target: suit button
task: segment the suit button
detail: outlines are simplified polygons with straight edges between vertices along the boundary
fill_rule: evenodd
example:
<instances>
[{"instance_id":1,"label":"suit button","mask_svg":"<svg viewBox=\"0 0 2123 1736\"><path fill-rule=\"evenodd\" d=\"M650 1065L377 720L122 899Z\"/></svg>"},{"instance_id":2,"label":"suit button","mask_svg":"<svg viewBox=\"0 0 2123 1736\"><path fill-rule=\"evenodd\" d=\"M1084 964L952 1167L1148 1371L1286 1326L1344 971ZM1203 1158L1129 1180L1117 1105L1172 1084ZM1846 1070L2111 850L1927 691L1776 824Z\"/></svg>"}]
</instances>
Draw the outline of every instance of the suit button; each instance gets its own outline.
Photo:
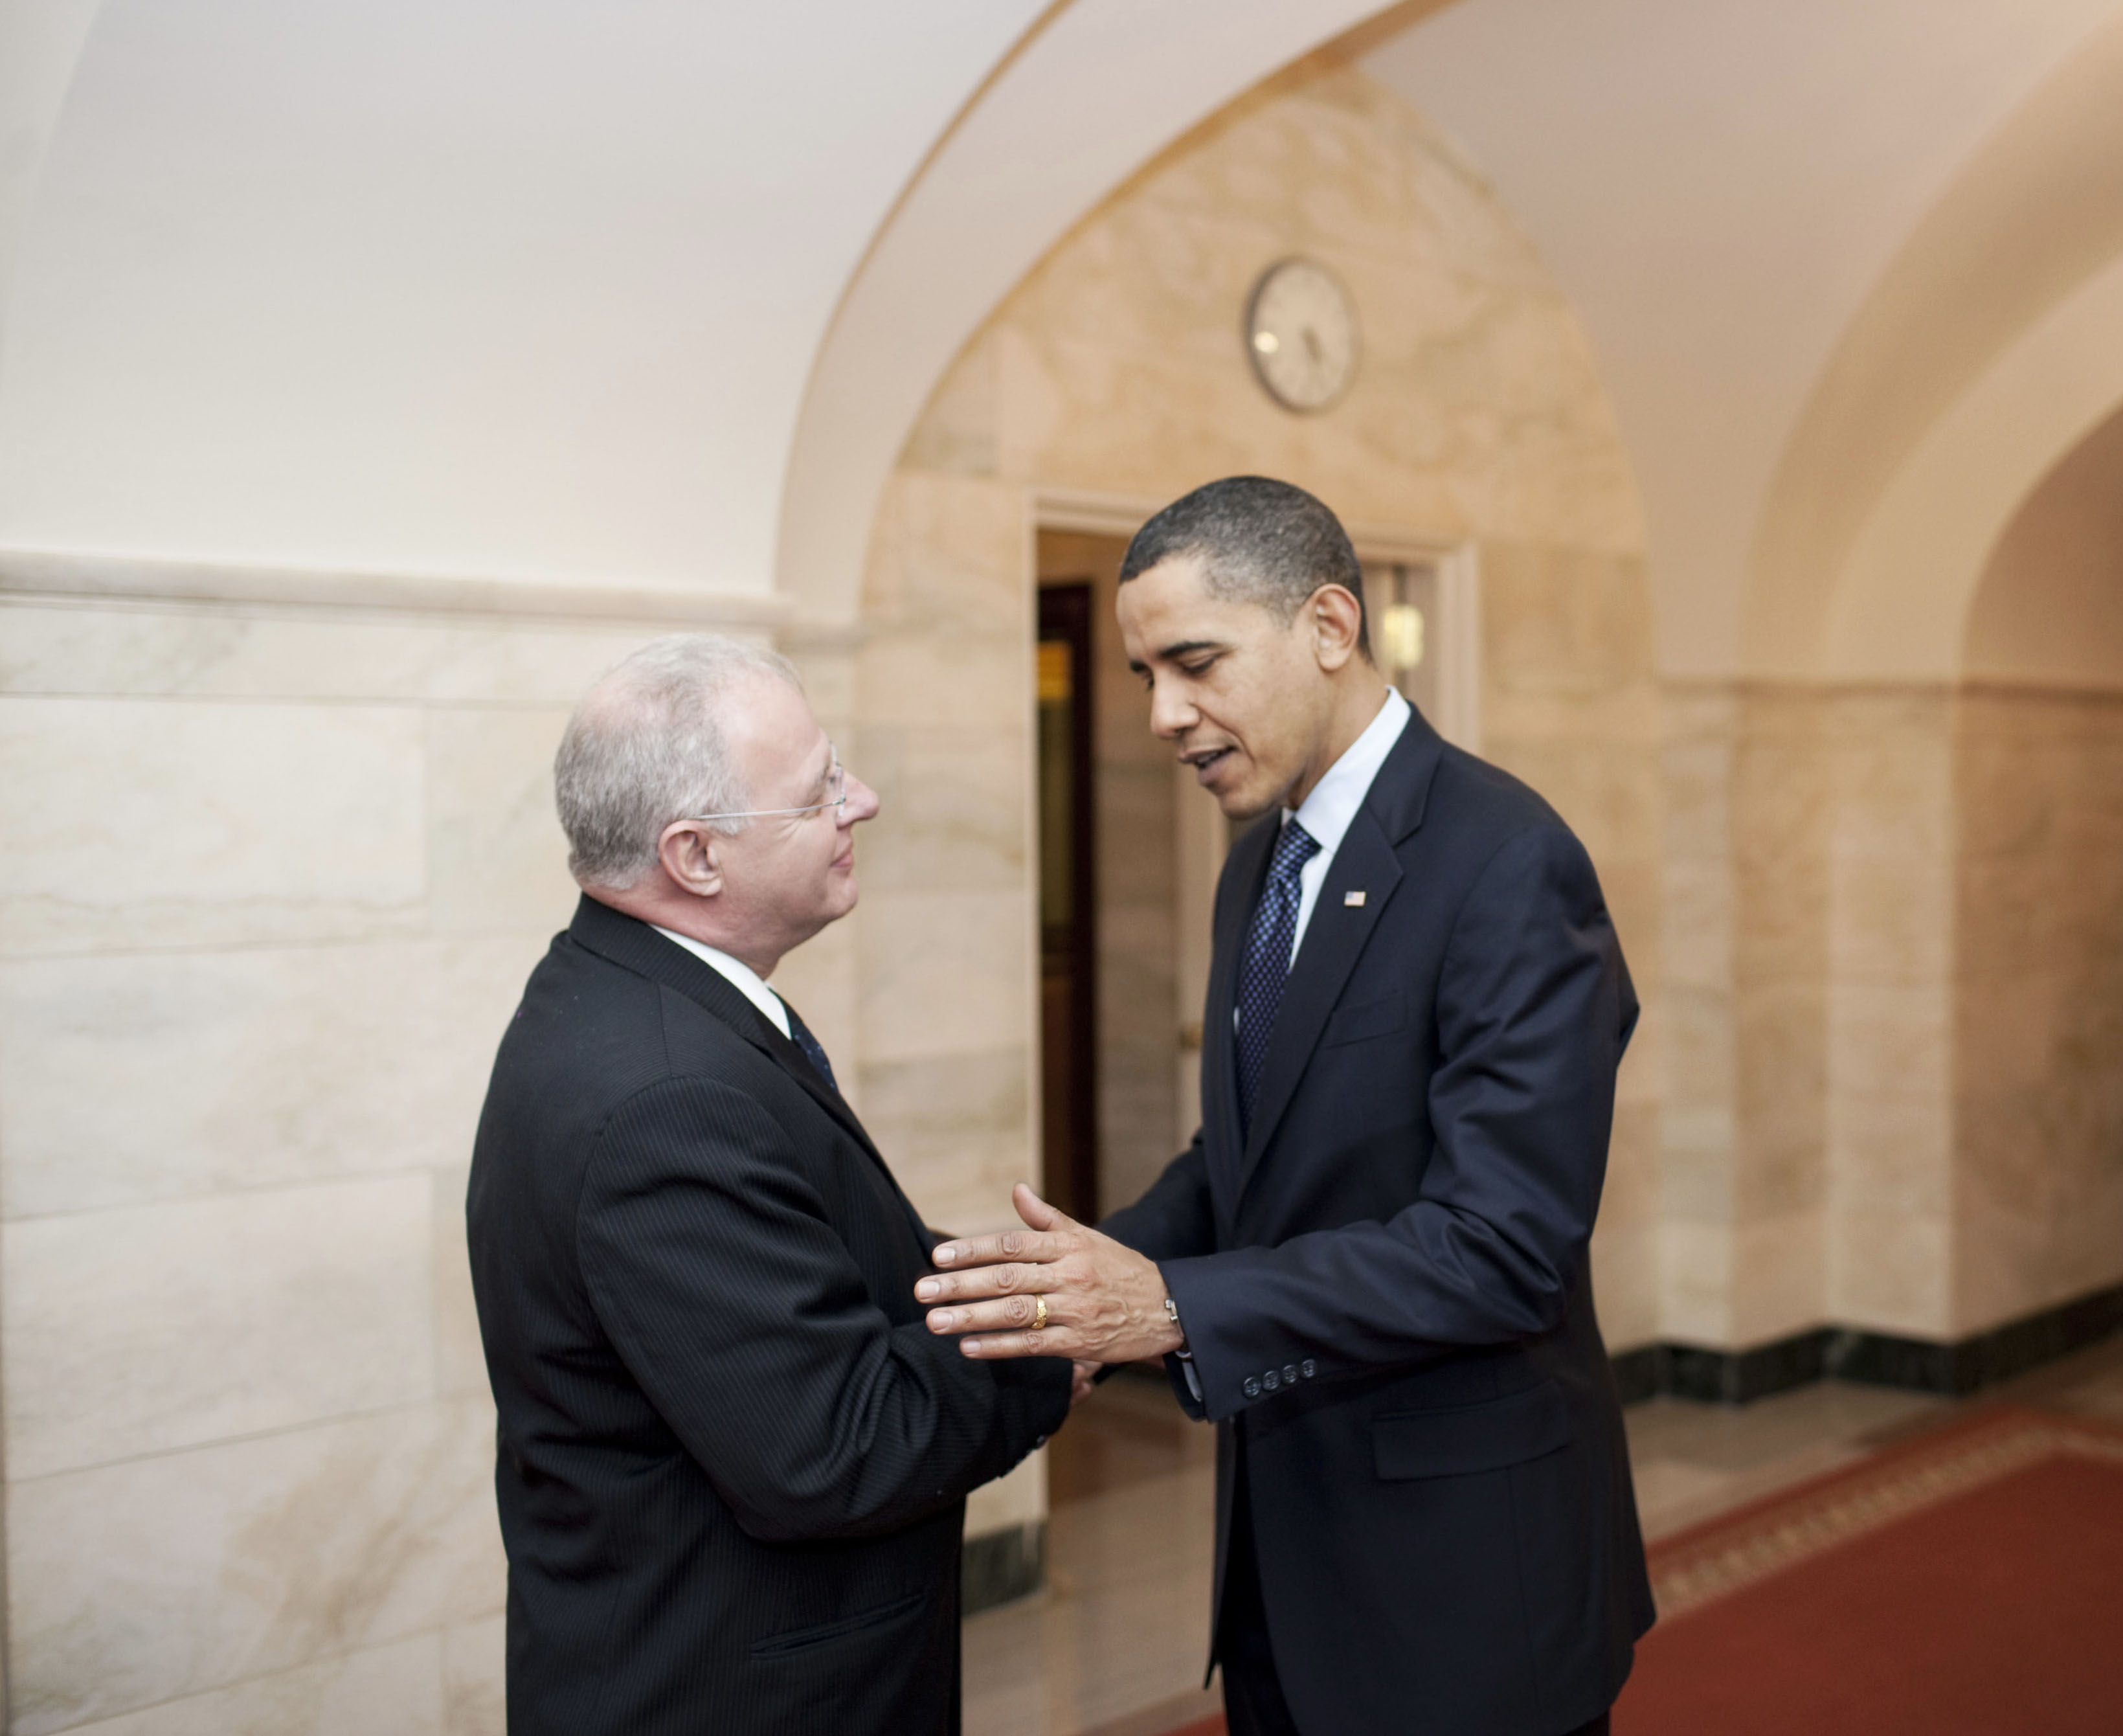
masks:
<instances>
[{"instance_id":1,"label":"suit button","mask_svg":"<svg viewBox=\"0 0 2123 1736\"><path fill-rule=\"evenodd\" d=\"M1282 1378L1286 1384L1295 1385L1299 1378L1299 1371L1296 1365L1288 1365L1282 1372Z\"/></svg>"},{"instance_id":2,"label":"suit button","mask_svg":"<svg viewBox=\"0 0 2123 1736\"><path fill-rule=\"evenodd\" d=\"M1304 1378L1309 1379L1315 1377L1316 1371L1315 1360L1307 1358L1300 1366L1301 1374Z\"/></svg>"},{"instance_id":3,"label":"suit button","mask_svg":"<svg viewBox=\"0 0 2123 1736\"><path fill-rule=\"evenodd\" d=\"M1255 1398L1260 1396L1262 1390L1261 1382L1256 1377L1248 1377L1243 1383L1243 1391L1248 1398Z\"/></svg>"},{"instance_id":4,"label":"suit button","mask_svg":"<svg viewBox=\"0 0 2123 1736\"><path fill-rule=\"evenodd\" d=\"M1276 1391L1280 1383L1278 1374L1275 1370L1271 1369L1264 1373L1262 1378L1263 1386L1270 1391Z\"/></svg>"}]
</instances>

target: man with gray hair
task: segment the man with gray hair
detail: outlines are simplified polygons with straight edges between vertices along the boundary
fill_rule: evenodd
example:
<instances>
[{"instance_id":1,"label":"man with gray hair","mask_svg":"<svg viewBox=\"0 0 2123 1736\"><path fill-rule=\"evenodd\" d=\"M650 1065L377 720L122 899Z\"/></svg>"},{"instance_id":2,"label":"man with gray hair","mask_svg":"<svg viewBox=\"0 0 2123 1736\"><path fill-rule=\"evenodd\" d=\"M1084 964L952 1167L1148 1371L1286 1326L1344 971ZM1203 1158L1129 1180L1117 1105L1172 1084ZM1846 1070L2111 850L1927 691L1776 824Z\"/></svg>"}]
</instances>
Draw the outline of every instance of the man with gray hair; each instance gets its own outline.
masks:
<instances>
[{"instance_id":1,"label":"man with gray hair","mask_svg":"<svg viewBox=\"0 0 2123 1736\"><path fill-rule=\"evenodd\" d=\"M555 762L556 798L583 900L537 968L500 1048L476 1138L467 1212L475 1291L499 1424L496 1488L508 1563L508 1726L513 1736L940 1735L958 1730L958 1556L965 1493L1015 1466L1066 1415L1073 1386L1067 1359L976 1364L928 1332L912 1293L934 1241L837 1086L823 1048L766 983L781 957L855 905L853 828L877 813L876 795L843 768L785 659L723 638L691 635L654 641L603 678L570 719Z\"/></svg>"}]
</instances>

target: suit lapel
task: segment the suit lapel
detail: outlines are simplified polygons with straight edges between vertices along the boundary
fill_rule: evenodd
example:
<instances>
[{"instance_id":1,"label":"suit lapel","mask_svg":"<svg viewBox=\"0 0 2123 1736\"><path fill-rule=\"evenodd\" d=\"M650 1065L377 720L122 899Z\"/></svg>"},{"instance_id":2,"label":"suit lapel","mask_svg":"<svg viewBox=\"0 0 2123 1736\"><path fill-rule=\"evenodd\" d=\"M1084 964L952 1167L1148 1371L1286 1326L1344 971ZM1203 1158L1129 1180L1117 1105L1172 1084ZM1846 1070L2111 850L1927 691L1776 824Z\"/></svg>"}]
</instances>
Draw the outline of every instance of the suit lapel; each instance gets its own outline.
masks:
<instances>
[{"instance_id":1,"label":"suit lapel","mask_svg":"<svg viewBox=\"0 0 2123 1736\"><path fill-rule=\"evenodd\" d=\"M1234 1020L1239 960L1244 949L1245 929L1258 899L1277 828L1274 824L1256 824L1234 847L1224 890L1219 899L1212 940L1211 969L1205 1006L1202 1051L1203 1119L1213 1194L1226 1203L1226 1216L1235 1218L1242 1162L1234 1045Z\"/></svg>"},{"instance_id":2,"label":"suit lapel","mask_svg":"<svg viewBox=\"0 0 2123 1736\"><path fill-rule=\"evenodd\" d=\"M588 950L679 992L714 1016L789 1075L890 1175L889 1169L850 1105L820 1077L798 1047L771 1023L750 1001L715 969L642 922L584 896L570 927L570 936Z\"/></svg>"},{"instance_id":3,"label":"suit lapel","mask_svg":"<svg viewBox=\"0 0 2123 1736\"><path fill-rule=\"evenodd\" d=\"M1401 881L1402 871L1392 847L1369 809L1360 809L1336 851L1307 926L1277 1010L1242 1161L1239 1186L1241 1194L1291 1096L1358 958ZM1351 890L1365 894L1361 903L1352 906L1345 898Z\"/></svg>"},{"instance_id":4,"label":"suit lapel","mask_svg":"<svg viewBox=\"0 0 2123 1736\"><path fill-rule=\"evenodd\" d=\"M1403 877L1396 847L1421 825L1432 778L1445 751L1443 741L1419 712L1413 712L1380 769L1329 866L1280 1002L1234 1194L1241 1195L1289 1103L1357 960ZM1360 904L1346 902L1352 891L1365 894Z\"/></svg>"}]
</instances>

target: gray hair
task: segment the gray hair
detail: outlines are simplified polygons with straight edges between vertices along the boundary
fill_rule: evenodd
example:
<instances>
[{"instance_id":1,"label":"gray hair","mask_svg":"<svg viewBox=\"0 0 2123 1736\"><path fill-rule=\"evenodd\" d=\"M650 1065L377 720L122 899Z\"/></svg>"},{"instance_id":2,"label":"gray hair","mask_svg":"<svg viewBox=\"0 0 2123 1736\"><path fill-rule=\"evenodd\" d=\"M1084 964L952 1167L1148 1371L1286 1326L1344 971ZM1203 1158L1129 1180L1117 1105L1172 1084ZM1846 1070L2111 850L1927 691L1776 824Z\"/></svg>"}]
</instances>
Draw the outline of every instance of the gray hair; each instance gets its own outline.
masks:
<instances>
[{"instance_id":1,"label":"gray hair","mask_svg":"<svg viewBox=\"0 0 2123 1736\"><path fill-rule=\"evenodd\" d=\"M1123 584L1168 559L1192 555L1202 560L1206 589L1213 598L1261 606L1286 627L1319 587L1333 583L1350 590L1360 606L1357 649L1367 662L1371 659L1361 565L1341 522L1323 502L1296 486L1261 476L1240 476L1206 484L1163 509L1140 528L1126 553L1118 576Z\"/></svg>"},{"instance_id":2,"label":"gray hair","mask_svg":"<svg viewBox=\"0 0 2123 1736\"><path fill-rule=\"evenodd\" d=\"M731 694L751 677L767 673L801 689L795 668L777 652L716 635L690 634L662 637L632 653L603 677L578 706L567 726L555 762L555 799L560 822L569 843L569 869L581 885L622 890L636 884L654 866L662 833L677 819L744 810L750 800L723 721ZM716 821L712 830L733 836L747 821Z\"/></svg>"}]
</instances>

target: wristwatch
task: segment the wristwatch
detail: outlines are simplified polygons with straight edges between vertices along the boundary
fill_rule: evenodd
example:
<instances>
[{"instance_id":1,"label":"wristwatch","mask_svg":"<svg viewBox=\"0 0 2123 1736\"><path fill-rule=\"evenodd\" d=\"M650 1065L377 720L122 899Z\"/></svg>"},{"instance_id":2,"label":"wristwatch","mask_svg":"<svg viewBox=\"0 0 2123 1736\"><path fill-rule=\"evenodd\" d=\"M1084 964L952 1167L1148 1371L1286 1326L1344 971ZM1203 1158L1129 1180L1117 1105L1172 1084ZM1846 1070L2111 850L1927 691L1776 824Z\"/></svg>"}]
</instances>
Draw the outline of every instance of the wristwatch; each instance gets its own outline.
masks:
<instances>
[{"instance_id":1,"label":"wristwatch","mask_svg":"<svg viewBox=\"0 0 2123 1736\"><path fill-rule=\"evenodd\" d=\"M1187 1344L1184 1328L1181 1322L1176 1302L1169 1294L1164 1300L1164 1307L1170 1323L1181 1330L1182 1340L1180 1346L1173 1354L1183 1362L1191 1362L1193 1358L1191 1351Z\"/></svg>"}]
</instances>

